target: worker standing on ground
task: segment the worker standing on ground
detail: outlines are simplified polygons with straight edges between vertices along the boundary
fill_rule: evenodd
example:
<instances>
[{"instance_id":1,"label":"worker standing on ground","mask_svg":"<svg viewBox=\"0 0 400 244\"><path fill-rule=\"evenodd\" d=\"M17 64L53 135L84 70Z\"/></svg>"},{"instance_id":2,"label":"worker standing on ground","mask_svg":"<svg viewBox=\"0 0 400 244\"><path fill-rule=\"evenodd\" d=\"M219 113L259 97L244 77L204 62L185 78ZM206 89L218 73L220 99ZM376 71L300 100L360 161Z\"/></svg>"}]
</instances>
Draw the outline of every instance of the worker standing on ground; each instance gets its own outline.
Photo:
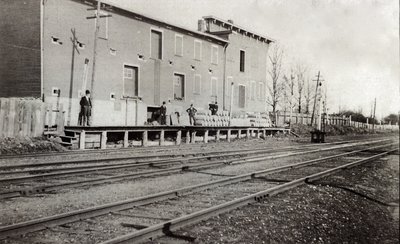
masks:
<instances>
[{"instance_id":1,"label":"worker standing on ground","mask_svg":"<svg viewBox=\"0 0 400 244\"><path fill-rule=\"evenodd\" d=\"M190 122L190 125L194 125L194 117L197 111L193 106L193 104L191 104L189 108L185 111L188 113Z\"/></svg>"},{"instance_id":2,"label":"worker standing on ground","mask_svg":"<svg viewBox=\"0 0 400 244\"><path fill-rule=\"evenodd\" d=\"M160 124L162 125L166 125L166 116L167 110L166 103L164 100L163 103L160 109L160 115L161 119Z\"/></svg>"},{"instance_id":3,"label":"worker standing on ground","mask_svg":"<svg viewBox=\"0 0 400 244\"><path fill-rule=\"evenodd\" d=\"M80 117L81 117L80 120L82 126L90 126L90 121L91 111L92 105L90 97L90 91L88 90L87 89L85 93L86 95L81 98L80 103L81 108Z\"/></svg>"}]
</instances>

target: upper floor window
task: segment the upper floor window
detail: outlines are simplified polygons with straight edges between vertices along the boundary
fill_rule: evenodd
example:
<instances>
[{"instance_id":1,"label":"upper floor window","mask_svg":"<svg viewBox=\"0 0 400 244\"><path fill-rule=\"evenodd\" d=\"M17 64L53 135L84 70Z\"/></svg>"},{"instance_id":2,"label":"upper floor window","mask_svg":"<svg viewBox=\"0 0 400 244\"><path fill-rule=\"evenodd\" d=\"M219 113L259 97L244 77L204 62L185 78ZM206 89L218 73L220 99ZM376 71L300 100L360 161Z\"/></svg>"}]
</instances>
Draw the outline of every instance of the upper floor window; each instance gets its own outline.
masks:
<instances>
[{"instance_id":1,"label":"upper floor window","mask_svg":"<svg viewBox=\"0 0 400 244\"><path fill-rule=\"evenodd\" d=\"M197 60L201 60L202 56L202 42L198 40L194 40L194 59Z\"/></svg>"},{"instance_id":2,"label":"upper floor window","mask_svg":"<svg viewBox=\"0 0 400 244\"><path fill-rule=\"evenodd\" d=\"M156 59L162 59L162 32L160 32L155 30L151 30L151 49L150 54L151 52L151 58Z\"/></svg>"},{"instance_id":3,"label":"upper floor window","mask_svg":"<svg viewBox=\"0 0 400 244\"><path fill-rule=\"evenodd\" d=\"M256 83L253 81L251 81L250 84L250 99L253 100L255 99L256 93Z\"/></svg>"},{"instance_id":4,"label":"upper floor window","mask_svg":"<svg viewBox=\"0 0 400 244\"><path fill-rule=\"evenodd\" d=\"M183 56L183 36L181 35L177 35L176 33L175 38L175 55L179 56Z\"/></svg>"},{"instance_id":5,"label":"upper floor window","mask_svg":"<svg viewBox=\"0 0 400 244\"><path fill-rule=\"evenodd\" d=\"M201 92L201 75L197 74L194 77L194 82L193 93L198 94L202 93Z\"/></svg>"},{"instance_id":6,"label":"upper floor window","mask_svg":"<svg viewBox=\"0 0 400 244\"><path fill-rule=\"evenodd\" d=\"M218 46L214 45L212 45L211 48L211 63L214 64L218 64Z\"/></svg>"},{"instance_id":7,"label":"upper floor window","mask_svg":"<svg viewBox=\"0 0 400 244\"><path fill-rule=\"evenodd\" d=\"M245 72L245 52L244 50L240 50L240 72Z\"/></svg>"},{"instance_id":8,"label":"upper floor window","mask_svg":"<svg viewBox=\"0 0 400 244\"><path fill-rule=\"evenodd\" d=\"M258 100L263 100L264 98L264 92L265 94L264 88L265 90L264 86L264 83L260 82L259 83L259 87L257 91Z\"/></svg>"},{"instance_id":9,"label":"upper floor window","mask_svg":"<svg viewBox=\"0 0 400 244\"><path fill-rule=\"evenodd\" d=\"M217 95L217 79L216 77L212 77L211 80L211 96L216 97Z\"/></svg>"}]
</instances>

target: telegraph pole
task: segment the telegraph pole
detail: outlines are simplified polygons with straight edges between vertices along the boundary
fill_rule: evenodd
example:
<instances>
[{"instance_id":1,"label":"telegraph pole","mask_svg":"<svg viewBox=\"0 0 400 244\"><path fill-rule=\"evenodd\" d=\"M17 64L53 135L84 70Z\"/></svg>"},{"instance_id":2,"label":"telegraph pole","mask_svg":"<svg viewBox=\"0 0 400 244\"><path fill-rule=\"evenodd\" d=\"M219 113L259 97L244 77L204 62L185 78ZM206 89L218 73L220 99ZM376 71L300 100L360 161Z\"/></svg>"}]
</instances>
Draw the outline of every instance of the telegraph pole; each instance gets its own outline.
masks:
<instances>
[{"instance_id":1,"label":"telegraph pole","mask_svg":"<svg viewBox=\"0 0 400 244\"><path fill-rule=\"evenodd\" d=\"M374 131L375 128L375 119L376 105L376 99L375 97L374 102L373 117L373 133L375 130Z\"/></svg>"},{"instance_id":2,"label":"telegraph pole","mask_svg":"<svg viewBox=\"0 0 400 244\"><path fill-rule=\"evenodd\" d=\"M290 107L290 114L289 125L289 129L291 132L292 124L292 119L293 107L293 103L294 87L294 77L291 73L290 81L291 79L290 88L290 103L289 101Z\"/></svg>"},{"instance_id":3,"label":"telegraph pole","mask_svg":"<svg viewBox=\"0 0 400 244\"><path fill-rule=\"evenodd\" d=\"M97 0L97 6L96 8L88 9L89 10L96 10L95 15L93 16L86 17L86 19L96 19L95 25L95 29L93 47L93 56L92 67L91 84L91 88L92 106L92 110L95 108L94 106L95 89L94 89L96 73L96 67L97 47L97 43L99 38L100 22L100 18L108 17L112 17L111 16L110 14L102 15L100 14L101 8L101 0ZM93 110L92 115L94 114ZM93 120L93 116L92 116L92 120Z\"/></svg>"},{"instance_id":4,"label":"telegraph pole","mask_svg":"<svg viewBox=\"0 0 400 244\"><path fill-rule=\"evenodd\" d=\"M314 124L314 118L316 106L316 102L318 93L318 87L322 85L321 81L325 81L320 79L321 78L320 75L320 71L318 71L317 79L312 81L316 81L317 83L316 82L316 87L314 99L313 112L312 111L311 123Z\"/></svg>"}]
</instances>

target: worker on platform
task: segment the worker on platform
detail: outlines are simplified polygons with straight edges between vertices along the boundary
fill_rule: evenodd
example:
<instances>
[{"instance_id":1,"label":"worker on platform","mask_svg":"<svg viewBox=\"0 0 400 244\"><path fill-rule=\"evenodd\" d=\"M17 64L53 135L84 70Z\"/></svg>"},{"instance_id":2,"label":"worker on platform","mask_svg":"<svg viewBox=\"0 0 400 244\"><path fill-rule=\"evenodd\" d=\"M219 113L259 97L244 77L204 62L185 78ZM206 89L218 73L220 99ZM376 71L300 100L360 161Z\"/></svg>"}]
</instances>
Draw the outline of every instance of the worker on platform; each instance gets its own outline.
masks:
<instances>
[{"instance_id":1,"label":"worker on platform","mask_svg":"<svg viewBox=\"0 0 400 244\"><path fill-rule=\"evenodd\" d=\"M163 101L162 106L160 108L160 121L161 119L160 124L162 125L166 125L166 116L167 110L166 103L167 102Z\"/></svg>"},{"instance_id":2,"label":"worker on platform","mask_svg":"<svg viewBox=\"0 0 400 244\"><path fill-rule=\"evenodd\" d=\"M216 100L215 103L215 104L210 103L209 106L209 110L210 110L212 115L216 115L218 111L218 105Z\"/></svg>"},{"instance_id":3,"label":"worker on platform","mask_svg":"<svg viewBox=\"0 0 400 244\"><path fill-rule=\"evenodd\" d=\"M193 106L193 104L191 104L189 108L185 111L188 113L190 122L190 125L194 125L194 117L197 111Z\"/></svg>"},{"instance_id":4,"label":"worker on platform","mask_svg":"<svg viewBox=\"0 0 400 244\"><path fill-rule=\"evenodd\" d=\"M90 91L88 90L86 90L85 94L86 95L81 98L80 103L81 108L80 115L80 122L82 126L90 126L90 121L91 111L92 105L90 97Z\"/></svg>"}]
</instances>

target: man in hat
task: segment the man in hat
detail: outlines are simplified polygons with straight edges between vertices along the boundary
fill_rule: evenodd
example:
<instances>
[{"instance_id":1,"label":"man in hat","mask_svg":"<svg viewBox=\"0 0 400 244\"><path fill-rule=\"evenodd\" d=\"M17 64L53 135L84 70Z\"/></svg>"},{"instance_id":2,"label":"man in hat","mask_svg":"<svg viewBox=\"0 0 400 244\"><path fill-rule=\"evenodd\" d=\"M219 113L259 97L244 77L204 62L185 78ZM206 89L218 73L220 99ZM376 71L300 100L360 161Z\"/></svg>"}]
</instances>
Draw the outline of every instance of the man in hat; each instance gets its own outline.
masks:
<instances>
[{"instance_id":1,"label":"man in hat","mask_svg":"<svg viewBox=\"0 0 400 244\"><path fill-rule=\"evenodd\" d=\"M81 110L80 115L82 119L81 120L83 126L90 126L90 121L91 111L92 105L90 97L90 91L88 90L87 89L85 93L86 95L81 98L80 102Z\"/></svg>"},{"instance_id":2,"label":"man in hat","mask_svg":"<svg viewBox=\"0 0 400 244\"><path fill-rule=\"evenodd\" d=\"M190 125L194 125L195 119L194 121L194 117L197 111L193 106L193 104L191 104L189 108L185 111L188 113L190 122Z\"/></svg>"}]
</instances>

